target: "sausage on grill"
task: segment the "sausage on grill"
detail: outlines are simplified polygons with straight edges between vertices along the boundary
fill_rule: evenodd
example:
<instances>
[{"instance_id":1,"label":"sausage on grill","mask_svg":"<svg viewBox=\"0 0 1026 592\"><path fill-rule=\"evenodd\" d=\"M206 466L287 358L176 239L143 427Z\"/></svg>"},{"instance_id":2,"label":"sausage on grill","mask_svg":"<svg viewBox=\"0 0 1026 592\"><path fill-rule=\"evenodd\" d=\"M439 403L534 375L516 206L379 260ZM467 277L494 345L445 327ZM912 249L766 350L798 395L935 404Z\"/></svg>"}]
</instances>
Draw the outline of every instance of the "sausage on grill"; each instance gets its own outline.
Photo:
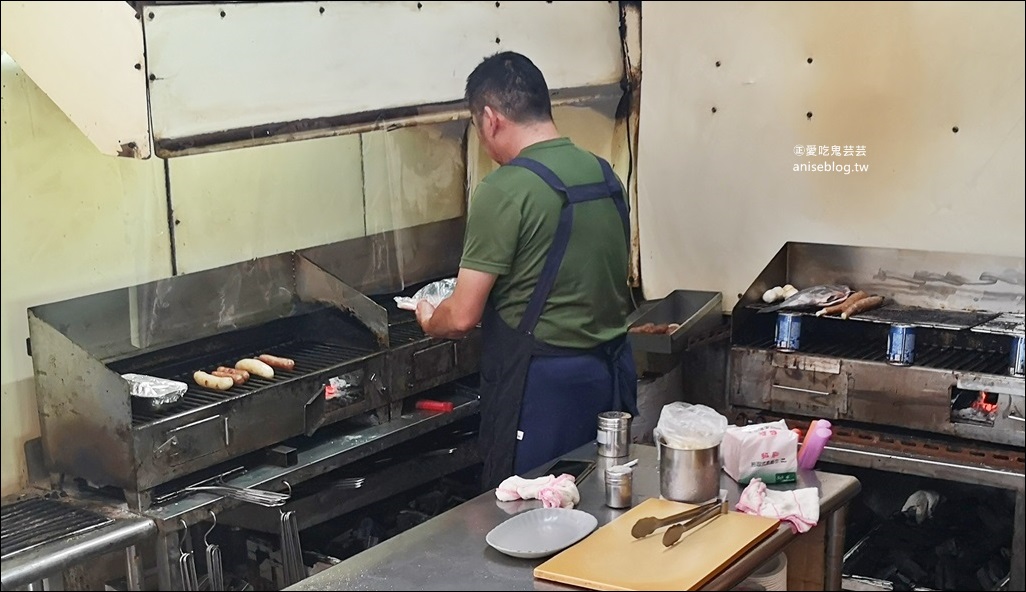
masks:
<instances>
[{"instance_id":1,"label":"sausage on grill","mask_svg":"<svg viewBox=\"0 0 1026 592\"><path fill-rule=\"evenodd\" d=\"M272 379L274 376L274 370L267 364L257 359L251 358L239 360L235 365L236 369L247 371L252 375L267 379Z\"/></svg>"},{"instance_id":2,"label":"sausage on grill","mask_svg":"<svg viewBox=\"0 0 1026 592\"><path fill-rule=\"evenodd\" d=\"M221 391L230 389L234 384L234 380L230 377L220 377L201 371L196 371L193 377L195 382L200 386L204 388Z\"/></svg>"},{"instance_id":3,"label":"sausage on grill","mask_svg":"<svg viewBox=\"0 0 1026 592\"><path fill-rule=\"evenodd\" d=\"M232 379L234 385L241 385L245 383L247 379L241 371L235 370L232 372L226 371L219 368L211 373L212 376L219 377L224 377Z\"/></svg>"},{"instance_id":4,"label":"sausage on grill","mask_svg":"<svg viewBox=\"0 0 1026 592\"><path fill-rule=\"evenodd\" d=\"M257 357L261 361L273 368L289 371L294 370L295 364L295 360L268 354L263 354Z\"/></svg>"},{"instance_id":5,"label":"sausage on grill","mask_svg":"<svg viewBox=\"0 0 1026 592\"><path fill-rule=\"evenodd\" d=\"M843 319L847 319L855 315L878 307L882 305L884 301L883 296L870 296L854 303L847 307L840 317Z\"/></svg>"},{"instance_id":6,"label":"sausage on grill","mask_svg":"<svg viewBox=\"0 0 1026 592\"><path fill-rule=\"evenodd\" d=\"M845 310L856 302L868 297L867 293L861 290L854 293L841 303L826 307L820 310L816 314L816 316L831 315L843 313Z\"/></svg>"}]
</instances>

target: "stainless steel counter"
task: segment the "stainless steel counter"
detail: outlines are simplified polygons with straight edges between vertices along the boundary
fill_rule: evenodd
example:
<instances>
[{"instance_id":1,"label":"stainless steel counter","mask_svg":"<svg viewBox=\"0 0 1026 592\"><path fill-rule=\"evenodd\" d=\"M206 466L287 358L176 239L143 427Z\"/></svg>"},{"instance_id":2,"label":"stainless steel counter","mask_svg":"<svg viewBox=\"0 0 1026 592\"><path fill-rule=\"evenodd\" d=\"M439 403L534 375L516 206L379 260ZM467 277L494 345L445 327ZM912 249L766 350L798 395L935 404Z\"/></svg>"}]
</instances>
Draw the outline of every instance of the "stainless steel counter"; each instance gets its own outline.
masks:
<instances>
[{"instance_id":1,"label":"stainless steel counter","mask_svg":"<svg viewBox=\"0 0 1026 592\"><path fill-rule=\"evenodd\" d=\"M498 502L492 490L468 502L286 589L298 591L343 590L571 590L575 588L535 579L532 570L545 559L528 560L509 557L491 548L484 540L488 532L503 521L520 512L540 507L539 501ZM846 505L861 490L858 480L850 476L803 470L795 485L772 487L778 489L817 487L820 493L822 522L826 527L827 572L823 590L840 590ZM788 524L782 523L775 532L707 584L704 590L726 590L736 585L795 538ZM565 456L574 459L600 459L599 467L579 484L581 499L578 509L594 514L601 527L627 510L615 510L604 506L603 467L617 463L597 456L593 443ZM634 503L660 495L655 447L633 444L630 457L639 459L634 478ZM733 508L742 488L723 473L720 488L727 490Z\"/></svg>"}]
</instances>

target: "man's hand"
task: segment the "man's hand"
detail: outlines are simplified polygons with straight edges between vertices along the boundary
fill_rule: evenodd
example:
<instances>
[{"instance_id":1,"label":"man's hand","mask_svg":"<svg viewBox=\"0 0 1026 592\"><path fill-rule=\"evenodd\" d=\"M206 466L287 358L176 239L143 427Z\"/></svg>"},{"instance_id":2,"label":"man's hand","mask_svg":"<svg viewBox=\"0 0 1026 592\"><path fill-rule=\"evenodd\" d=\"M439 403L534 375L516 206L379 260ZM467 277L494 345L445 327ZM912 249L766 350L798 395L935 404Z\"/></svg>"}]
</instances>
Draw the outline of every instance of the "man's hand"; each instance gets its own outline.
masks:
<instances>
[{"instance_id":1,"label":"man's hand","mask_svg":"<svg viewBox=\"0 0 1026 592\"><path fill-rule=\"evenodd\" d=\"M433 315L435 308L431 303L426 300L421 300L417 303L416 314L417 322L424 328Z\"/></svg>"},{"instance_id":2,"label":"man's hand","mask_svg":"<svg viewBox=\"0 0 1026 592\"><path fill-rule=\"evenodd\" d=\"M461 268L457 277L457 282L453 294L435 307L425 301L418 302L416 314L418 322L426 334L432 337L446 339L459 339L464 337L480 323L488 297L497 277L497 275Z\"/></svg>"}]
</instances>

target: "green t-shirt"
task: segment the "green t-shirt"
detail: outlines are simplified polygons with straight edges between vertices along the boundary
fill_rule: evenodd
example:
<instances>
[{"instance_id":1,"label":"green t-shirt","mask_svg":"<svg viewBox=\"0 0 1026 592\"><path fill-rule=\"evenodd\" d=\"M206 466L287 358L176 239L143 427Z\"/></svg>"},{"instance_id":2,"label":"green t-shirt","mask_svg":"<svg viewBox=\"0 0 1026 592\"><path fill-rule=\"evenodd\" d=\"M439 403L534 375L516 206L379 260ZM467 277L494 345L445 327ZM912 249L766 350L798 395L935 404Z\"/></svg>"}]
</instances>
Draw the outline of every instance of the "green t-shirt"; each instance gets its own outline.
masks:
<instances>
[{"instance_id":1,"label":"green t-shirt","mask_svg":"<svg viewBox=\"0 0 1026 592\"><path fill-rule=\"evenodd\" d=\"M514 327L518 325L539 277L555 233L564 198L533 172L519 166L503 166L484 178L475 191L470 205L461 267L498 275L490 300L506 323ZM534 334L541 341L558 347L585 348L594 346L625 334L630 300L628 281L629 257L621 219L613 199L602 199L574 205L574 217L570 241L557 277ZM603 182L602 170L594 155L577 147L565 137L533 144L519 154L546 165L568 186Z\"/></svg>"}]
</instances>

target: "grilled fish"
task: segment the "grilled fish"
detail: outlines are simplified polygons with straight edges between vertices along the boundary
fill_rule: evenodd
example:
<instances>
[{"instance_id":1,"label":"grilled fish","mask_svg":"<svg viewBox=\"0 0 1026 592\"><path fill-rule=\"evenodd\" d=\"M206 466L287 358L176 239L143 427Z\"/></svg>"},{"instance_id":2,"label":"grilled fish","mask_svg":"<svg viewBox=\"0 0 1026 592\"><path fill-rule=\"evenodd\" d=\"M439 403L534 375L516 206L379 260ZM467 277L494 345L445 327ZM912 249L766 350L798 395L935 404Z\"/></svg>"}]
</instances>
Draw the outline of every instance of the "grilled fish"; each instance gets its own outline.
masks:
<instances>
[{"instance_id":1,"label":"grilled fish","mask_svg":"<svg viewBox=\"0 0 1026 592\"><path fill-rule=\"evenodd\" d=\"M760 313L774 312L780 310L796 310L827 307L842 302L852 294L852 290L848 286L838 285L819 285L803 289L778 304L759 309Z\"/></svg>"}]
</instances>

